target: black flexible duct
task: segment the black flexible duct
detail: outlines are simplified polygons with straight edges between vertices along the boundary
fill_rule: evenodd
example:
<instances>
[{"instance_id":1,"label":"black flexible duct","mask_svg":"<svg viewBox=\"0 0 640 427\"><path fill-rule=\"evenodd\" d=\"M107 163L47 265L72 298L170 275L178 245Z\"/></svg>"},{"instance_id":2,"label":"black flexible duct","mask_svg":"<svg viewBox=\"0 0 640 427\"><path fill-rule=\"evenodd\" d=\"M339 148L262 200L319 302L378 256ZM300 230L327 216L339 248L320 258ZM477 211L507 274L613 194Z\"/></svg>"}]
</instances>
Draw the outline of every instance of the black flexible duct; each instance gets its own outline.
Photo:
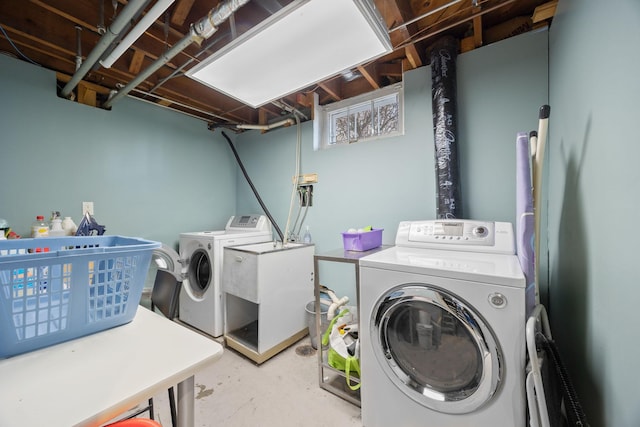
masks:
<instances>
[{"instance_id":1,"label":"black flexible duct","mask_svg":"<svg viewBox=\"0 0 640 427\"><path fill-rule=\"evenodd\" d=\"M275 229L281 241L284 245L284 236L281 230L273 218L260 196L257 190L253 184L233 144L229 137L222 131L222 135L224 136L228 143L244 176L252 190L264 212L267 216Z\"/></svg>"},{"instance_id":2,"label":"black flexible duct","mask_svg":"<svg viewBox=\"0 0 640 427\"><path fill-rule=\"evenodd\" d=\"M437 218L462 218L462 212L457 145L458 134L457 125L457 99L456 64L458 41L452 37L443 37L434 43L430 48L432 84L432 99L433 123L436 163L437 209Z\"/></svg>"}]
</instances>

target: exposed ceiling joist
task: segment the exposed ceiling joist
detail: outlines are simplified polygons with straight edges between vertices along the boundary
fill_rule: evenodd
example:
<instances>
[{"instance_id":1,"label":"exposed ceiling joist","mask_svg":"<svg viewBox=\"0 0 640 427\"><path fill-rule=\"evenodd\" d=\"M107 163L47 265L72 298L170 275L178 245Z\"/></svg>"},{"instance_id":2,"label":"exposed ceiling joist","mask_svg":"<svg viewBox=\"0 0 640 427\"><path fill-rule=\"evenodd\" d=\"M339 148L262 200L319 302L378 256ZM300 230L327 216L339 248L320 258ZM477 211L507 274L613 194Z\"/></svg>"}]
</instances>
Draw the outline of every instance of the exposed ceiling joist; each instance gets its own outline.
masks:
<instances>
[{"instance_id":1,"label":"exposed ceiling joist","mask_svg":"<svg viewBox=\"0 0 640 427\"><path fill-rule=\"evenodd\" d=\"M317 94L321 104L335 102L401 81L404 72L427 64L426 49L438 36L451 35L461 40L461 51L470 50L549 23L555 12L556 0L373 0L388 30L393 47L393 52L348 70L343 75L329 76L324 80L287 96L276 102L254 109L184 76L185 72L231 41L233 37L242 34L294 0L251 0L233 15L233 25L225 21L205 46L191 45L139 84L129 95L211 122L227 125L231 123L255 123L264 124L290 113L292 109L307 111L312 107L313 93ZM102 26L107 27L127 4L129 0L117 0L115 9L109 0L74 1L64 0L1 0L0 5L0 24L4 30L0 35L0 50L24 60L30 60L58 73L61 83L75 72L78 41L83 61L100 40ZM96 66L86 75L75 99L100 108L110 92L131 81L189 32L189 27L203 17L221 1L217 0L176 0L162 16L109 68ZM298 55L314 55L305 50L304 40L300 40ZM82 27L79 41L76 26ZM99 13L101 1L104 6L104 14ZM155 1L150 1L145 10L152 7ZM272 65L256 63L256 67ZM326 23L329 32L331 23Z\"/></svg>"}]
</instances>

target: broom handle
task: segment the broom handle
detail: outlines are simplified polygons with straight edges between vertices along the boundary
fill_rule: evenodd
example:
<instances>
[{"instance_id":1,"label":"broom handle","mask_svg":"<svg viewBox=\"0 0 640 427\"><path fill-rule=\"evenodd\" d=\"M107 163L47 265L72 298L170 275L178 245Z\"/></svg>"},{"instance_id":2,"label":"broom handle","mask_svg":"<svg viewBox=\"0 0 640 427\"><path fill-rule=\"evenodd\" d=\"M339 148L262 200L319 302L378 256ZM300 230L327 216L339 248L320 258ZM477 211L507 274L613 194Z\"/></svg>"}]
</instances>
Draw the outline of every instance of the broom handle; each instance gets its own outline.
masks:
<instances>
[{"instance_id":1,"label":"broom handle","mask_svg":"<svg viewBox=\"0 0 640 427\"><path fill-rule=\"evenodd\" d=\"M539 111L539 122L534 160L533 175L534 180L533 187L534 212L535 224L535 275L536 297L536 304L539 304L539 292L540 282L539 278L540 260L540 224L541 220L542 184L544 158L544 154L547 136L550 111L550 105L543 105Z\"/></svg>"}]
</instances>

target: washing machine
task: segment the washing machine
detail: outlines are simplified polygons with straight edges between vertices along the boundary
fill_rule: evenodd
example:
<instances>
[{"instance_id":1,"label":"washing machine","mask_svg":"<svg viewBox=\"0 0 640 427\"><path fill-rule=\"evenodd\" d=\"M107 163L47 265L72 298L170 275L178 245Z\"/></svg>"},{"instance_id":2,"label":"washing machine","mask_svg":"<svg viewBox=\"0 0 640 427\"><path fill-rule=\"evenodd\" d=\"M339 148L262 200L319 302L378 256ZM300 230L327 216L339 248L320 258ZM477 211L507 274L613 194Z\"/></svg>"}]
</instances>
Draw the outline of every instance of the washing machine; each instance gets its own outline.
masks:
<instances>
[{"instance_id":1,"label":"washing machine","mask_svg":"<svg viewBox=\"0 0 640 427\"><path fill-rule=\"evenodd\" d=\"M271 241L272 237L271 225L266 216L260 215L244 215L240 216L232 216L227 223L224 230L181 233L179 240L179 250L184 280L180 296L179 309L179 320L213 337L220 337L224 331L224 302L222 297L221 284L224 247Z\"/></svg>"},{"instance_id":2,"label":"washing machine","mask_svg":"<svg viewBox=\"0 0 640 427\"><path fill-rule=\"evenodd\" d=\"M509 223L462 220L439 220L435 221L410 221L399 223L395 246L360 259L360 309L361 405L363 427L386 427L390 426L487 427L499 426L524 427L526 423L525 390L525 279L516 256L513 229Z\"/></svg>"}]
</instances>

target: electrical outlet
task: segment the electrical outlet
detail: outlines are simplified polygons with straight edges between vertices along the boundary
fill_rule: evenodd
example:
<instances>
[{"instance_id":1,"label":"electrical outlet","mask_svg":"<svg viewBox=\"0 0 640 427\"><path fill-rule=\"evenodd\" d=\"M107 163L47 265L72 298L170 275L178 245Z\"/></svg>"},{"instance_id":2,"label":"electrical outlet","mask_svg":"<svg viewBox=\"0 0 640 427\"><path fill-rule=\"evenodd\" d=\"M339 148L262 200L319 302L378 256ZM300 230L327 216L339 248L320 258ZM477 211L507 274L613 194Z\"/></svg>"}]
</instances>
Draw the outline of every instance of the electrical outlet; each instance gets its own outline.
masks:
<instances>
[{"instance_id":1,"label":"electrical outlet","mask_svg":"<svg viewBox=\"0 0 640 427\"><path fill-rule=\"evenodd\" d=\"M318 174L316 173L309 173L311 174L306 174L295 176L293 176L293 183L297 183L299 185L306 185L316 183L318 183Z\"/></svg>"},{"instance_id":2,"label":"electrical outlet","mask_svg":"<svg viewBox=\"0 0 640 427\"><path fill-rule=\"evenodd\" d=\"M301 180L303 184L308 184L317 183L318 181L318 174L316 173L313 173L309 174L305 174L301 176Z\"/></svg>"},{"instance_id":3,"label":"electrical outlet","mask_svg":"<svg viewBox=\"0 0 640 427\"><path fill-rule=\"evenodd\" d=\"M305 207L312 207L313 185L298 185L298 192L299 196L300 206Z\"/></svg>"},{"instance_id":4,"label":"electrical outlet","mask_svg":"<svg viewBox=\"0 0 640 427\"><path fill-rule=\"evenodd\" d=\"M82 216L84 217L85 214L88 213L92 216L94 215L94 206L93 202L83 202L82 205Z\"/></svg>"}]
</instances>

